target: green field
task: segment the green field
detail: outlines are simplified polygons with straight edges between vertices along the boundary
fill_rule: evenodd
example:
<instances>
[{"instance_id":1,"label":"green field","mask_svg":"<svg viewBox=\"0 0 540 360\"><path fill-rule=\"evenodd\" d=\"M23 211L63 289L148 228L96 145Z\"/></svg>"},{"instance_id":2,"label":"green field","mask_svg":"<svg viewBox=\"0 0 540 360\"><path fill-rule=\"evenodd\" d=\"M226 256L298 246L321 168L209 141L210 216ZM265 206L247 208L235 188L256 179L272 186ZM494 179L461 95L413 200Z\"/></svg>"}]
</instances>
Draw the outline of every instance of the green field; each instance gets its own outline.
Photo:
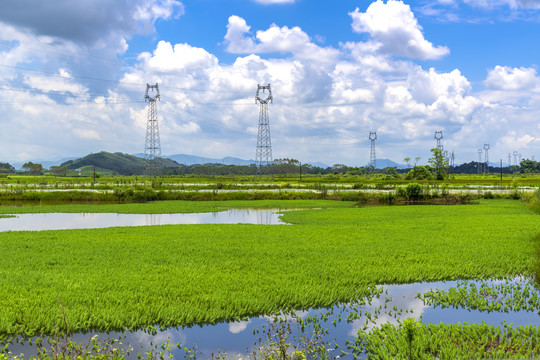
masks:
<instances>
[{"instance_id":1,"label":"green field","mask_svg":"<svg viewBox=\"0 0 540 360\"><path fill-rule=\"evenodd\" d=\"M391 185L401 185L415 182L430 185L464 186L471 185L497 186L510 187L516 184L523 186L540 186L540 174L504 174L502 180L499 174L473 175L459 174L450 179L442 181L434 180L405 180L403 175L397 178L388 178L382 173L366 175L333 174L321 175L303 175L301 180L298 174L276 174L269 178L265 177L260 178L252 176L238 175L204 176L205 175L165 176L155 178L144 176L101 176L95 180L90 176L53 176L8 175L0 178L0 189L29 189L36 188L59 189L87 188L98 189L112 189L118 187L129 187L138 188L156 186L166 189L182 186L186 189L197 188L215 188L217 184L224 189L267 188L278 188L287 185L291 187L313 186L318 184L331 185L351 185L355 184L372 185L384 184Z\"/></svg>"},{"instance_id":2,"label":"green field","mask_svg":"<svg viewBox=\"0 0 540 360\"><path fill-rule=\"evenodd\" d=\"M363 298L377 284L452 279L499 278L521 274L532 275L536 260L535 236L540 233L540 222L537 214L520 201L499 200L483 202L479 205L339 208L285 212L282 219L295 224L291 226L233 225L173 225L146 227L28 232L7 232L0 235L0 334L52 332L55 328L68 332L93 329L107 330L142 327L149 325L169 326L211 322L289 309L328 305L335 302ZM145 211L155 208L193 205L149 204ZM234 206L256 207L256 202L243 202ZM313 207L327 207L326 203L311 202ZM263 207L274 207L272 203L264 202ZM130 213L144 208L127 208Z\"/></svg>"},{"instance_id":3,"label":"green field","mask_svg":"<svg viewBox=\"0 0 540 360\"><path fill-rule=\"evenodd\" d=\"M262 200L258 201L165 201L142 203L118 204L100 204L43 205L30 203L26 206L17 207L9 206L0 206L0 214L44 213L110 213L133 214L161 214L215 212L230 209L247 209L251 208L264 209L301 209L318 208L351 207L355 205L355 202L342 201L320 200L315 201L311 200Z\"/></svg>"}]
</instances>

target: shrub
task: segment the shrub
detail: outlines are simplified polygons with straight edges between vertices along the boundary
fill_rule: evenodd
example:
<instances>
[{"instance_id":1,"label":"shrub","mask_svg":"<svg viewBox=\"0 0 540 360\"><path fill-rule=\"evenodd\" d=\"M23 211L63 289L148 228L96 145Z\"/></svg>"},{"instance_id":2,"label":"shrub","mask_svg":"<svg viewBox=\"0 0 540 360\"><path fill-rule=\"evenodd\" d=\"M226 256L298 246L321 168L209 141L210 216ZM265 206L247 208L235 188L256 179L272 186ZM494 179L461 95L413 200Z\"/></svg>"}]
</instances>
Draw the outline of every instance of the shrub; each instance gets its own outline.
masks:
<instances>
[{"instance_id":1,"label":"shrub","mask_svg":"<svg viewBox=\"0 0 540 360\"><path fill-rule=\"evenodd\" d=\"M414 200L421 199L423 196L423 190L421 185L416 183L411 183L404 187L399 187L395 190L398 196L406 198L408 200Z\"/></svg>"}]
</instances>

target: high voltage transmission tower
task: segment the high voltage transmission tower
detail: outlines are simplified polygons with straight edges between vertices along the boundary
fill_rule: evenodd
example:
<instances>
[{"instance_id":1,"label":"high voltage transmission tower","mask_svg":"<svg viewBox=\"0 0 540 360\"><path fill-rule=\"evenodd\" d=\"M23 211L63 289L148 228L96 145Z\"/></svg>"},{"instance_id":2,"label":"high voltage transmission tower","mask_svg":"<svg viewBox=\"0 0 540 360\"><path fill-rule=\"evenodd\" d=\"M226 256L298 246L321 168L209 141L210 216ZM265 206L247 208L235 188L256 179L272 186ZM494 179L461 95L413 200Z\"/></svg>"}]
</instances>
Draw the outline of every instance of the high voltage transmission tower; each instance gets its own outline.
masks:
<instances>
[{"instance_id":1,"label":"high voltage transmission tower","mask_svg":"<svg viewBox=\"0 0 540 360\"><path fill-rule=\"evenodd\" d=\"M442 131L435 131L434 139L435 138L437 142L436 148L440 150L441 151L443 151L443 145L442 143L443 135Z\"/></svg>"},{"instance_id":2,"label":"high voltage transmission tower","mask_svg":"<svg viewBox=\"0 0 540 360\"><path fill-rule=\"evenodd\" d=\"M375 145L375 141L377 138L377 136L376 131L374 132L370 132L369 134L369 138L371 142L370 159L369 165L371 166L373 170L376 169L376 158Z\"/></svg>"},{"instance_id":3,"label":"high voltage transmission tower","mask_svg":"<svg viewBox=\"0 0 540 360\"><path fill-rule=\"evenodd\" d=\"M454 150L453 150L450 156L450 160L449 164L452 174L452 178L454 178L455 170L455 155Z\"/></svg>"},{"instance_id":4,"label":"high voltage transmission tower","mask_svg":"<svg viewBox=\"0 0 540 360\"><path fill-rule=\"evenodd\" d=\"M483 149L478 149L478 166L477 164L478 176L482 171L481 172L482 164L481 166L482 159L482 155Z\"/></svg>"},{"instance_id":5,"label":"high voltage transmission tower","mask_svg":"<svg viewBox=\"0 0 540 360\"><path fill-rule=\"evenodd\" d=\"M512 154L508 153L508 167L511 167L511 155Z\"/></svg>"},{"instance_id":6,"label":"high voltage transmission tower","mask_svg":"<svg viewBox=\"0 0 540 360\"><path fill-rule=\"evenodd\" d=\"M488 153L490 149L490 145L488 144L484 144L485 162L484 169L484 173L489 172L489 167L488 169L489 163L489 157Z\"/></svg>"},{"instance_id":7,"label":"high voltage transmission tower","mask_svg":"<svg viewBox=\"0 0 540 360\"><path fill-rule=\"evenodd\" d=\"M517 159L518 151L513 151L514 161L514 166L517 166Z\"/></svg>"},{"instance_id":8,"label":"high voltage transmission tower","mask_svg":"<svg viewBox=\"0 0 540 360\"><path fill-rule=\"evenodd\" d=\"M255 98L255 102L260 104L258 134L256 154L257 175L260 177L264 171L265 171L269 177L270 171L269 165L272 160L272 152L268 108L268 103L273 101L273 98L270 85L262 86L258 84ZM268 95L265 97L261 95L268 91Z\"/></svg>"},{"instance_id":9,"label":"high voltage transmission tower","mask_svg":"<svg viewBox=\"0 0 540 360\"><path fill-rule=\"evenodd\" d=\"M146 175L153 176L160 174L161 170L161 163L160 159L161 155L161 150L159 133L157 109L156 103L160 98L159 88L157 82L154 86L148 84L145 93L145 101L149 102L146 133L145 152L145 171ZM155 90L155 93L153 97L148 93L154 93Z\"/></svg>"}]
</instances>

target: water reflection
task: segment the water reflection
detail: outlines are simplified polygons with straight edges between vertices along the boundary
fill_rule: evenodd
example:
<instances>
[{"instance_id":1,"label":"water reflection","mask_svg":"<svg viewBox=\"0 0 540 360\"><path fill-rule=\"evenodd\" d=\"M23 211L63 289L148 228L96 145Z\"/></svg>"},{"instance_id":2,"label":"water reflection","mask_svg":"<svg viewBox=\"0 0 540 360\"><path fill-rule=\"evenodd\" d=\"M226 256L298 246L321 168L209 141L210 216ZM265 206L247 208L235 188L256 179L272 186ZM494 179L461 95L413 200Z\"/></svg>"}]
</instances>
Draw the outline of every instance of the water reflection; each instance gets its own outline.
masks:
<instances>
[{"instance_id":1,"label":"water reflection","mask_svg":"<svg viewBox=\"0 0 540 360\"><path fill-rule=\"evenodd\" d=\"M368 330L385 323L397 324L407 318L414 318L425 323L485 323L489 325L501 326L503 322L512 323L514 327L521 325L540 326L540 317L537 313L524 311L496 312L484 312L473 310L435 307L426 305L416 297L417 293L424 293L431 289L446 290L457 285L456 280L447 282L419 283L400 285L385 285L380 296L369 303L343 304L326 309L310 309L282 316L290 324L291 332L289 339L300 337L301 331L297 320L316 317L328 331L323 341L339 343L339 347L335 354L343 357L340 350L347 350L346 341L354 341L360 329ZM197 345L197 358L207 359L218 353L218 349L225 351L230 359L247 358L254 350L254 345L260 336L264 338L262 328L268 329L274 317L260 316L241 321L211 325L198 326L175 329L164 329L153 335L140 331L127 333L122 344L129 344L134 350L134 354L128 359L136 359L138 351L152 351L151 343L163 344L169 338L171 343L182 342L182 349L175 349L174 358L182 358L186 355L184 347L191 348ZM24 353L26 357L35 354L35 348L30 345L13 344L9 349L16 354ZM86 343L94 334L74 334L73 341ZM119 337L121 333L99 334L100 339ZM514 283L526 284L525 280L518 280ZM499 281L492 281L488 284L497 284ZM349 355L344 358L353 358Z\"/></svg>"},{"instance_id":2,"label":"water reflection","mask_svg":"<svg viewBox=\"0 0 540 360\"><path fill-rule=\"evenodd\" d=\"M172 214L128 214L106 213L53 213L31 214L19 214L11 218L0 218L0 231L45 230L77 229L100 228L124 226L134 226L180 224L235 224L244 223L248 224L271 225L285 224L279 218L279 210L263 210L237 209L225 211L206 213Z\"/></svg>"}]
</instances>

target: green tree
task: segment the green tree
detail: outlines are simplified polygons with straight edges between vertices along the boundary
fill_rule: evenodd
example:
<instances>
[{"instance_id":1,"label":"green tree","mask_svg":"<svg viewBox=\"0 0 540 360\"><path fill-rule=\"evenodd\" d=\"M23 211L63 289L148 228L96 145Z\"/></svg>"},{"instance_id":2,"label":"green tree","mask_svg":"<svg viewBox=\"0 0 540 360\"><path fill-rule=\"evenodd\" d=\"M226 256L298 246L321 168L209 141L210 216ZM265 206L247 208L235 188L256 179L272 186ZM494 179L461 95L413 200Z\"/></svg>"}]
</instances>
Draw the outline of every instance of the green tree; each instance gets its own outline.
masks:
<instances>
[{"instance_id":1,"label":"green tree","mask_svg":"<svg viewBox=\"0 0 540 360\"><path fill-rule=\"evenodd\" d=\"M395 167L389 167L384 169L384 173L386 174L385 179L385 180L398 179L399 177L399 175Z\"/></svg>"},{"instance_id":2,"label":"green tree","mask_svg":"<svg viewBox=\"0 0 540 360\"><path fill-rule=\"evenodd\" d=\"M406 177L407 180L427 180L432 179L433 176L431 167L428 165L424 166L418 165L419 166L414 166L409 172Z\"/></svg>"},{"instance_id":3,"label":"green tree","mask_svg":"<svg viewBox=\"0 0 540 360\"><path fill-rule=\"evenodd\" d=\"M43 171L43 167L42 164L30 162L26 162L28 163L23 164L22 169L32 175L41 175Z\"/></svg>"},{"instance_id":4,"label":"green tree","mask_svg":"<svg viewBox=\"0 0 540 360\"><path fill-rule=\"evenodd\" d=\"M406 157L402 160L407 164L407 166L410 170L410 163L411 159L410 157Z\"/></svg>"},{"instance_id":5,"label":"green tree","mask_svg":"<svg viewBox=\"0 0 540 360\"><path fill-rule=\"evenodd\" d=\"M271 165L272 169L272 173L277 174L290 174L299 172L300 161L296 159L283 158L281 159L275 159Z\"/></svg>"},{"instance_id":6,"label":"green tree","mask_svg":"<svg viewBox=\"0 0 540 360\"><path fill-rule=\"evenodd\" d=\"M535 173L540 172L540 162L537 162L533 160L525 159L523 160L522 160L519 166L520 170L518 170L522 173Z\"/></svg>"},{"instance_id":7,"label":"green tree","mask_svg":"<svg viewBox=\"0 0 540 360\"><path fill-rule=\"evenodd\" d=\"M347 172L348 168L346 165L342 164L335 164L332 166L332 170L335 175L339 174L343 174Z\"/></svg>"},{"instance_id":8,"label":"green tree","mask_svg":"<svg viewBox=\"0 0 540 360\"><path fill-rule=\"evenodd\" d=\"M66 176L68 172L68 168L65 166L51 166L49 170L52 174L59 176Z\"/></svg>"},{"instance_id":9,"label":"green tree","mask_svg":"<svg viewBox=\"0 0 540 360\"><path fill-rule=\"evenodd\" d=\"M10 164L6 162L7 163L4 163L0 162L0 173L13 173L15 172L15 168Z\"/></svg>"},{"instance_id":10,"label":"green tree","mask_svg":"<svg viewBox=\"0 0 540 360\"><path fill-rule=\"evenodd\" d=\"M432 170L436 180L444 180L446 173L445 169L448 165L447 159L444 156L442 150L435 148L431 148L432 156L428 161L432 168Z\"/></svg>"}]
</instances>

